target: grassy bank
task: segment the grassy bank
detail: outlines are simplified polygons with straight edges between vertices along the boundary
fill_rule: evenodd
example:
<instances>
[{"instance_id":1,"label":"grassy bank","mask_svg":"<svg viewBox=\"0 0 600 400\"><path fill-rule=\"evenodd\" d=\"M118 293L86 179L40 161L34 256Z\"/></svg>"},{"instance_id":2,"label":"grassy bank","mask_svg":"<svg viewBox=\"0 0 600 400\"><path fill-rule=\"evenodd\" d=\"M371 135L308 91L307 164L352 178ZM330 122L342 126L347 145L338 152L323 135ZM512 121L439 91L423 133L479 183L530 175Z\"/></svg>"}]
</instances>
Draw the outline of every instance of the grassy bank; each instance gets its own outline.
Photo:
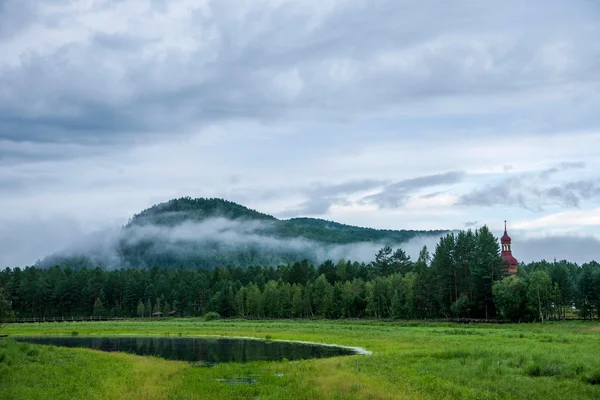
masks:
<instances>
[{"instance_id":1,"label":"grassy bank","mask_svg":"<svg viewBox=\"0 0 600 400\"><path fill-rule=\"evenodd\" d=\"M566 323L519 325L474 325L340 321L205 321L177 319L179 320L143 322L139 321L26 324L14 324L3 330L10 335L29 334L55 335L60 334L97 335L144 334L248 336L263 338L303 340L363 347L373 352L371 356L355 356L293 362L255 362L244 364L220 364L212 368L195 367L183 362L164 361L156 358L78 349L39 346L0 339L0 399L42 398L189 399L249 398L272 399L456 399L600 399L600 325L589 323ZM358 358L359 372L355 367Z\"/></svg>"}]
</instances>

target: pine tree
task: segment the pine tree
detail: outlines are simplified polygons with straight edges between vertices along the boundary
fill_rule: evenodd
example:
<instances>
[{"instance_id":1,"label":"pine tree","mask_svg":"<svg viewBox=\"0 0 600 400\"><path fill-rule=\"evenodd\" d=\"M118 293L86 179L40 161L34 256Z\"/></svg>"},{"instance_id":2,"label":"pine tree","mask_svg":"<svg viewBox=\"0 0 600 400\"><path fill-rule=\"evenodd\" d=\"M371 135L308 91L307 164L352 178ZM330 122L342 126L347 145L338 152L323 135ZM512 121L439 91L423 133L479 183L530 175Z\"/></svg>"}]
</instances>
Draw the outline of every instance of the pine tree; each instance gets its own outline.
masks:
<instances>
[{"instance_id":1,"label":"pine tree","mask_svg":"<svg viewBox=\"0 0 600 400\"><path fill-rule=\"evenodd\" d=\"M391 301L392 314L393 318L401 318L403 314L404 305L402 299L403 301L402 296L399 289L396 289L393 294Z\"/></svg>"},{"instance_id":2,"label":"pine tree","mask_svg":"<svg viewBox=\"0 0 600 400\"><path fill-rule=\"evenodd\" d=\"M263 317L263 297L261 292L259 288L256 284L250 284L247 288L246 309L249 315L256 317Z\"/></svg>"},{"instance_id":3,"label":"pine tree","mask_svg":"<svg viewBox=\"0 0 600 400\"><path fill-rule=\"evenodd\" d=\"M475 240L474 265L472 269L473 279L473 306L477 307L476 312L480 317L491 318L495 317L495 308L493 300L492 288L495 281L503 280L505 273L505 268L504 263L500 255L500 247L497 237L496 239L485 225L476 232Z\"/></svg>"},{"instance_id":4,"label":"pine tree","mask_svg":"<svg viewBox=\"0 0 600 400\"><path fill-rule=\"evenodd\" d=\"M410 258L402 249L398 248L390 257L391 269L391 273L399 273L403 275L411 271L413 266L413 264Z\"/></svg>"},{"instance_id":5,"label":"pine tree","mask_svg":"<svg viewBox=\"0 0 600 400\"><path fill-rule=\"evenodd\" d=\"M528 305L532 314L542 322L548 319L550 312L551 303L553 296L553 288L551 280L547 273L541 270L533 272L531 276L527 293Z\"/></svg>"},{"instance_id":6,"label":"pine tree","mask_svg":"<svg viewBox=\"0 0 600 400\"><path fill-rule=\"evenodd\" d=\"M455 281L454 277L455 265L454 255L455 247L455 238L453 234L442 237L436 247L435 253L431 262L431 266L435 279L435 284L431 289L431 295L437 307L437 311L448 318L450 311L450 306L456 299Z\"/></svg>"},{"instance_id":7,"label":"pine tree","mask_svg":"<svg viewBox=\"0 0 600 400\"><path fill-rule=\"evenodd\" d=\"M292 316L296 318L301 318L305 316L304 309L304 287L298 284L293 284L291 292L291 298L292 296L291 304Z\"/></svg>"},{"instance_id":8,"label":"pine tree","mask_svg":"<svg viewBox=\"0 0 600 400\"><path fill-rule=\"evenodd\" d=\"M97 297L93 307L93 312L95 316L101 316L106 313L105 312L104 306L100 298L101 297Z\"/></svg>"},{"instance_id":9,"label":"pine tree","mask_svg":"<svg viewBox=\"0 0 600 400\"><path fill-rule=\"evenodd\" d=\"M145 307L143 301L140 299L138 303L137 310L137 315L142 318L144 317L145 311Z\"/></svg>"},{"instance_id":10,"label":"pine tree","mask_svg":"<svg viewBox=\"0 0 600 400\"><path fill-rule=\"evenodd\" d=\"M393 250L390 246L386 246L379 250L375 257L375 261L373 264L374 270L377 276L388 276L392 271L392 261L391 259Z\"/></svg>"},{"instance_id":11,"label":"pine tree","mask_svg":"<svg viewBox=\"0 0 600 400\"><path fill-rule=\"evenodd\" d=\"M266 317L271 318L278 317L279 312L280 308L279 297L279 292L277 282L271 280L266 283L263 292L263 296L264 312Z\"/></svg>"},{"instance_id":12,"label":"pine tree","mask_svg":"<svg viewBox=\"0 0 600 400\"><path fill-rule=\"evenodd\" d=\"M6 296L3 289L0 286L0 330L4 325L5 323L13 318L14 314L11 308L11 305Z\"/></svg>"},{"instance_id":13,"label":"pine tree","mask_svg":"<svg viewBox=\"0 0 600 400\"><path fill-rule=\"evenodd\" d=\"M319 317L324 318L328 317L331 311L332 303L333 288L327 280L324 274L321 274L315 281L311 291L312 296L312 302L316 313Z\"/></svg>"},{"instance_id":14,"label":"pine tree","mask_svg":"<svg viewBox=\"0 0 600 400\"><path fill-rule=\"evenodd\" d=\"M161 297L157 297L155 301L154 312L162 312L162 299Z\"/></svg>"},{"instance_id":15,"label":"pine tree","mask_svg":"<svg viewBox=\"0 0 600 400\"><path fill-rule=\"evenodd\" d=\"M153 314L152 302L150 298L147 298L146 303L144 309L148 316L151 317L152 312Z\"/></svg>"},{"instance_id":16,"label":"pine tree","mask_svg":"<svg viewBox=\"0 0 600 400\"><path fill-rule=\"evenodd\" d=\"M241 287L236 293L234 299L234 303L235 313L243 318L246 314L246 308L247 292L247 288L245 287Z\"/></svg>"}]
</instances>

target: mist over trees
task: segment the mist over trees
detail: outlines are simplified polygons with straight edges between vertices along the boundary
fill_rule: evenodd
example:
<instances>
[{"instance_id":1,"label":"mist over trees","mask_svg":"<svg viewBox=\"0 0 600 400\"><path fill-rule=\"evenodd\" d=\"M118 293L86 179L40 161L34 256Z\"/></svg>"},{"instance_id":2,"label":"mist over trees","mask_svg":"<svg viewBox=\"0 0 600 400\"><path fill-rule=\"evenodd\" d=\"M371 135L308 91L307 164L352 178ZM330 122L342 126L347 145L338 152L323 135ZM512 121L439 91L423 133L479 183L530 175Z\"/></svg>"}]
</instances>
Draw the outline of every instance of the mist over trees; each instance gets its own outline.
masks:
<instances>
[{"instance_id":1,"label":"mist over trees","mask_svg":"<svg viewBox=\"0 0 600 400\"><path fill-rule=\"evenodd\" d=\"M582 318L600 318L600 264L592 261L581 266L565 261L542 261L519 266L518 276L506 276L506 267L501 260L498 240L485 226L477 230L447 234L440 239L432 253L424 246L415 261L400 248L383 247L375 254L372 262L358 262L343 259L316 264L303 260L276 266L232 266L211 268L155 267L144 269L123 268L111 270L55 266L45 269L34 267L7 269L0 272L0 286L17 317L61 317L84 316L148 317L157 312L182 316L199 316L213 311L224 317L264 318L370 318L393 319L470 318L503 319L513 321L541 321L564 318L574 305Z\"/></svg>"},{"instance_id":2,"label":"mist over trees","mask_svg":"<svg viewBox=\"0 0 600 400\"><path fill-rule=\"evenodd\" d=\"M312 218L299 218L281 220L223 199L195 199L184 197L153 206L133 216L122 229L108 231L103 234L84 239L61 252L47 257L35 265L43 268L58 265L76 268L148 268L153 266L170 267L212 268L217 266L230 265L245 267L253 265L274 266L308 260L312 263L318 264L328 259L350 258L357 261L370 261L374 252L384 245L396 246L420 239L435 240L447 231L385 230L358 227Z\"/></svg>"}]
</instances>

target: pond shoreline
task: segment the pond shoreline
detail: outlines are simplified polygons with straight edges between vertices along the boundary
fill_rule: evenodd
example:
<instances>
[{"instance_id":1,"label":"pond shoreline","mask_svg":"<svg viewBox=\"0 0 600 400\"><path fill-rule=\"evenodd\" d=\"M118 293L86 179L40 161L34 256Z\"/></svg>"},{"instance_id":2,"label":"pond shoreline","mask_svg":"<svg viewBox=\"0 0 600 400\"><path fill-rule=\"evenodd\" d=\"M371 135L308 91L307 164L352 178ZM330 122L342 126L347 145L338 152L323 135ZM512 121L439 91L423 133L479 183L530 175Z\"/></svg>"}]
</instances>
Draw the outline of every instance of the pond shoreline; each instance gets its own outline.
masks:
<instances>
[{"instance_id":1,"label":"pond shoreline","mask_svg":"<svg viewBox=\"0 0 600 400\"><path fill-rule=\"evenodd\" d=\"M79 334L75 335L69 334L13 334L12 336L16 338L23 337L45 337L49 338L56 337L65 338L69 337L94 338L128 337L151 338L188 338L192 339L197 338L223 339L236 340L253 340L265 342L273 342L299 344L337 348L353 351L357 355L371 355L374 353L362 347L310 341L279 339L275 339L246 336L202 335L189 335L167 334L136 334L124 333L122 334L94 335L86 334ZM9 335L0 335L0 337L6 337Z\"/></svg>"},{"instance_id":2,"label":"pond shoreline","mask_svg":"<svg viewBox=\"0 0 600 400\"><path fill-rule=\"evenodd\" d=\"M108 352L119 352L132 353L139 356L153 356L169 360L216 363L228 362L275 361L286 359L290 361L371 354L367 350L354 346L346 346L323 343L294 340L274 340L269 337L263 338L245 336L160 334L162 335L133 334L84 335L74 334L52 335L47 334L29 335L15 335L12 339L18 342L24 342L41 345L47 345L70 348L84 348Z\"/></svg>"}]
</instances>

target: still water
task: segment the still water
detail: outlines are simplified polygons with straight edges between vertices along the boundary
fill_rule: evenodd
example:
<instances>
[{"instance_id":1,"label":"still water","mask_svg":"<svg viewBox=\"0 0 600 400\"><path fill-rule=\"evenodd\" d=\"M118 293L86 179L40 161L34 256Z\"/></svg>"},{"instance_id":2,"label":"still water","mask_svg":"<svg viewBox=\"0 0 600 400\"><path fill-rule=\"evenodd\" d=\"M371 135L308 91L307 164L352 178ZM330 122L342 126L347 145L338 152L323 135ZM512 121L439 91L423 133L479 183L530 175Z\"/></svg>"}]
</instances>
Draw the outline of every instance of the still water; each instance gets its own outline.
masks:
<instances>
[{"instance_id":1,"label":"still water","mask_svg":"<svg viewBox=\"0 0 600 400\"><path fill-rule=\"evenodd\" d=\"M16 340L37 344L67 347L81 347L105 351L112 351L133 353L138 355L155 356L170 360L212 363L261 361L273 361L285 359L292 360L330 357L357 354L352 349L330 346L324 346L302 343L254 340L248 339L172 337L61 337L38 336L40 337L12 337Z\"/></svg>"}]
</instances>

